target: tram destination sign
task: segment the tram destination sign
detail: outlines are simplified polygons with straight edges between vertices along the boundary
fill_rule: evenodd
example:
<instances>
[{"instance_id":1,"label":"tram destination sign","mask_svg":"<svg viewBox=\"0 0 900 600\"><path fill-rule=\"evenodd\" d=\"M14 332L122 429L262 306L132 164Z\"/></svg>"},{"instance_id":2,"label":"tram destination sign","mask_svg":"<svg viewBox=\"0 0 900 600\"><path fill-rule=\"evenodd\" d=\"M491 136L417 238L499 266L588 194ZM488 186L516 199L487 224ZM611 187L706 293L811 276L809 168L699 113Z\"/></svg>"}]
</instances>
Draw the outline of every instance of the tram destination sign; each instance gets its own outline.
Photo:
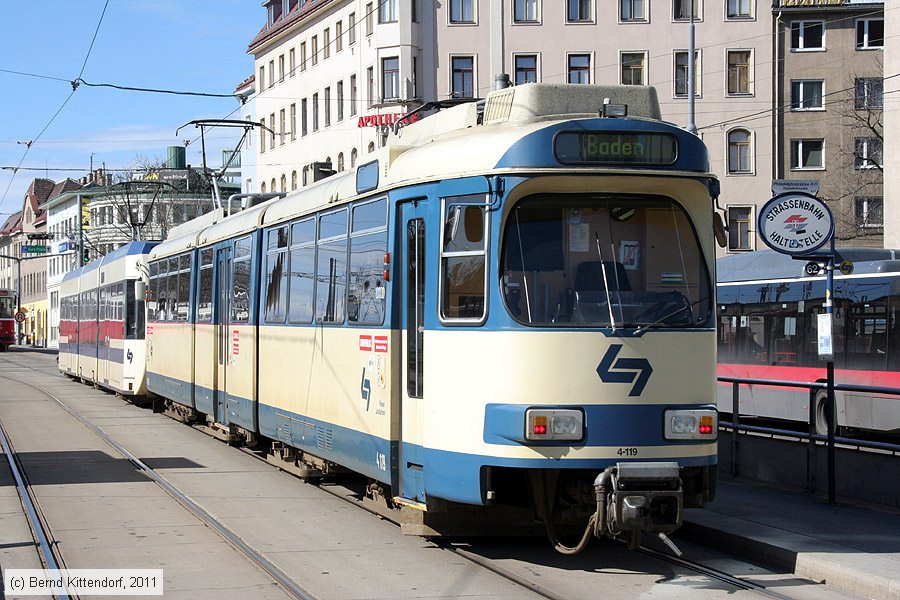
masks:
<instances>
[{"instance_id":1,"label":"tram destination sign","mask_svg":"<svg viewBox=\"0 0 900 600\"><path fill-rule=\"evenodd\" d=\"M757 223L759 235L766 245L778 252L791 255L802 255L812 253L824 245L833 236L834 226L833 215L825 203L813 195L803 192L787 192L775 196L763 206L759 213Z\"/></svg>"},{"instance_id":2,"label":"tram destination sign","mask_svg":"<svg viewBox=\"0 0 900 600\"><path fill-rule=\"evenodd\" d=\"M642 132L613 132L563 131L555 136L554 147L557 158L562 164L625 164L648 165L672 165L677 157L677 139L669 134Z\"/></svg>"}]
</instances>

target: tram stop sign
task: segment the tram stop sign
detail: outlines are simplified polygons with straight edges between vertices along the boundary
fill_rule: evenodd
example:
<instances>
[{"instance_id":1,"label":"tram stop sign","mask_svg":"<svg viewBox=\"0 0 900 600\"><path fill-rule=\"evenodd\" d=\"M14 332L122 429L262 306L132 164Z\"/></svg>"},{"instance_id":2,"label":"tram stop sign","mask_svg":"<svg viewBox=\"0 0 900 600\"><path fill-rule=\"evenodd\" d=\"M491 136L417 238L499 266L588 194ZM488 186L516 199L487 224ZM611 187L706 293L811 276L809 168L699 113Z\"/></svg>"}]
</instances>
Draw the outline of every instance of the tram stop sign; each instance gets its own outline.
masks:
<instances>
[{"instance_id":1,"label":"tram stop sign","mask_svg":"<svg viewBox=\"0 0 900 600\"><path fill-rule=\"evenodd\" d=\"M831 211L822 200L806 192L787 192L775 196L763 206L759 213L757 224L759 234L764 243L777 252L797 256L813 253L829 241L834 233L834 220Z\"/></svg>"},{"instance_id":2,"label":"tram stop sign","mask_svg":"<svg viewBox=\"0 0 900 600\"><path fill-rule=\"evenodd\" d=\"M25 321L26 319L26 315L24 312L18 311L20 312L16 312L14 318L17 323L21 323Z\"/></svg>"}]
</instances>

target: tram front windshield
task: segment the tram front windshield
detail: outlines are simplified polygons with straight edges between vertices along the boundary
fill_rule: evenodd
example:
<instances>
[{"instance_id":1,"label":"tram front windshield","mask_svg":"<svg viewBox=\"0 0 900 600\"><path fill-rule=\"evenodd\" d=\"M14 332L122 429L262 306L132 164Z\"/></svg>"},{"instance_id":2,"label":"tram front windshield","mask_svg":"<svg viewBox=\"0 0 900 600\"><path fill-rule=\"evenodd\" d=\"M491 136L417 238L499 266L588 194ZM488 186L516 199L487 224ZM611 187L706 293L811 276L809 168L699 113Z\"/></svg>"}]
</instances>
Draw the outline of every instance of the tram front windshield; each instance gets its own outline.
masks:
<instances>
[{"instance_id":1,"label":"tram front windshield","mask_svg":"<svg viewBox=\"0 0 900 600\"><path fill-rule=\"evenodd\" d=\"M0 318L7 319L13 318L15 313L15 298L6 296L8 297L0 297Z\"/></svg>"},{"instance_id":2,"label":"tram front windshield","mask_svg":"<svg viewBox=\"0 0 900 600\"><path fill-rule=\"evenodd\" d=\"M513 318L526 325L573 327L693 327L706 324L710 317L712 293L710 281L696 234L685 211L670 197L645 195L543 194L526 198L511 209L505 225L502 250L501 283L507 309Z\"/></svg>"}]
</instances>

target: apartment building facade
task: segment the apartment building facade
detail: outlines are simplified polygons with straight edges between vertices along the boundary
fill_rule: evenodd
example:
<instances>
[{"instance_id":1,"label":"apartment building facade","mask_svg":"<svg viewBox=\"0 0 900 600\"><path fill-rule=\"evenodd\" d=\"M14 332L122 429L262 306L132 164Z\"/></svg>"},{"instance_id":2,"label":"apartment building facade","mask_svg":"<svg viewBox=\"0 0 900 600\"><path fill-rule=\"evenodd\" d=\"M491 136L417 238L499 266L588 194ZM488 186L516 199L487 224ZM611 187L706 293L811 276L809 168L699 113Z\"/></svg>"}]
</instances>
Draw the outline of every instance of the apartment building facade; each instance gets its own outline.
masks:
<instances>
[{"instance_id":1,"label":"apartment building facade","mask_svg":"<svg viewBox=\"0 0 900 600\"><path fill-rule=\"evenodd\" d=\"M884 57L885 37L883 0L840 2L821 0L778 0L774 21L778 41L776 68L775 121L776 179L813 180L819 183L818 196L826 201L834 213L836 242L842 246L882 246L884 231Z\"/></svg>"}]
</instances>

